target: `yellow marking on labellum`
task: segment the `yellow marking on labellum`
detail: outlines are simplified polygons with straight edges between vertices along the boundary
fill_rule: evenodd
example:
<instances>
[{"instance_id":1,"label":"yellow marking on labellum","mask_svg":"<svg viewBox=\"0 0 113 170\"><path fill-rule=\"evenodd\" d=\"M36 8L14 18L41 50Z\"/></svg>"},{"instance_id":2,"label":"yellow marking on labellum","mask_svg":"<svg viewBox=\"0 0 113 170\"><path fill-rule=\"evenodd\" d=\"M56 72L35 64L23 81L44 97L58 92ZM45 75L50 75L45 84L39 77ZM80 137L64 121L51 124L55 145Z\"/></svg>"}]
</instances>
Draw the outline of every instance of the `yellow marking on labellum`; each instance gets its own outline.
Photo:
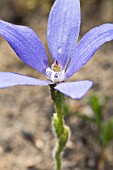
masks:
<instances>
[{"instance_id":1,"label":"yellow marking on labellum","mask_svg":"<svg viewBox=\"0 0 113 170\"><path fill-rule=\"evenodd\" d=\"M46 69L46 73L48 78L54 83L60 82L64 81L65 77L65 70L62 70L62 67L56 60L55 63L52 64L51 69L50 67Z\"/></svg>"},{"instance_id":2,"label":"yellow marking on labellum","mask_svg":"<svg viewBox=\"0 0 113 170\"><path fill-rule=\"evenodd\" d=\"M56 62L52 64L51 69L56 72L60 72L62 70L62 66L57 62L59 61L54 61Z\"/></svg>"}]
</instances>

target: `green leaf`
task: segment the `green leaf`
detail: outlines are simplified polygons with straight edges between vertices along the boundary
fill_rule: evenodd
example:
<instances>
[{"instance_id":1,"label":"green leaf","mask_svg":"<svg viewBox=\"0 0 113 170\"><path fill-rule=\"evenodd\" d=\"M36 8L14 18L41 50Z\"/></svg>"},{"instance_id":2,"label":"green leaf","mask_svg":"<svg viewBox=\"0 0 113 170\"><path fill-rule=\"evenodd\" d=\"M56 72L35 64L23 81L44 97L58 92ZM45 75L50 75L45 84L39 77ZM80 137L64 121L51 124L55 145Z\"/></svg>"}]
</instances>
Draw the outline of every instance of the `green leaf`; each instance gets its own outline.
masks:
<instances>
[{"instance_id":1,"label":"green leaf","mask_svg":"<svg viewBox=\"0 0 113 170\"><path fill-rule=\"evenodd\" d=\"M100 119L102 119L102 114L103 108L97 96L96 95L92 95L94 96L90 97L88 102L93 111L97 114L98 113L99 120Z\"/></svg>"},{"instance_id":2,"label":"green leaf","mask_svg":"<svg viewBox=\"0 0 113 170\"><path fill-rule=\"evenodd\" d=\"M103 115L102 117L103 107L98 98L96 95L92 95L94 96L90 97L88 102L90 106L94 113L95 118L95 122L97 125L99 130L100 128L101 130Z\"/></svg>"},{"instance_id":3,"label":"green leaf","mask_svg":"<svg viewBox=\"0 0 113 170\"><path fill-rule=\"evenodd\" d=\"M108 142L111 142L109 141L113 140L113 118L112 118L109 120L104 124L103 125L102 132L100 137L101 137L102 146L105 147L107 146Z\"/></svg>"}]
</instances>

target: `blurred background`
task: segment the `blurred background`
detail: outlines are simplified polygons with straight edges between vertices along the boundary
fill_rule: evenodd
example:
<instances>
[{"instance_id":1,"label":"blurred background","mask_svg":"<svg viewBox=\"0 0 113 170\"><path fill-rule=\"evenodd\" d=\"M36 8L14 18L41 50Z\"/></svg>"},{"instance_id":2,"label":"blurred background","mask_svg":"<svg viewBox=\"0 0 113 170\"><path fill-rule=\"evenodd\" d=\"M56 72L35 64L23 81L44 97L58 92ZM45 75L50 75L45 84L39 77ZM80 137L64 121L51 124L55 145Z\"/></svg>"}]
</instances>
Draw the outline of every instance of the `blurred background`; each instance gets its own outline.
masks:
<instances>
[{"instance_id":1,"label":"blurred background","mask_svg":"<svg viewBox=\"0 0 113 170\"><path fill-rule=\"evenodd\" d=\"M55 138L52 131L51 118L54 112L53 104L50 95L48 87L11 87L13 88L0 90L0 164L0 170L53 170L54 165L52 156L52 152L55 144ZM77 111L81 111L88 115L92 114L91 109L87 103L87 98L95 94L102 103L106 97L107 98L107 102L103 110L103 119L106 120L113 116L113 42L109 42L102 46L90 61L79 71L70 78L71 81L89 79L94 82L94 86L83 99L79 101L75 101L67 97L65 100L65 110L64 115L67 125L69 125L72 132L71 135L70 141L67 146L63 156L63 169L68 170L97 170L97 158L100 151L100 147L97 142L97 136L98 131L97 126L79 118L76 114ZM48 15L54 0L0 0L0 19L19 25L25 25L35 30L45 47L47 51L48 56L50 56L47 46L46 37L46 32ZM81 13L82 17L80 38L89 30L92 28L108 22L113 23L113 0L81 0ZM0 36L0 71L16 72L42 79L45 79L40 73L23 63L16 55L4 39ZM113 170L113 142L110 142L106 151L107 155L107 161L103 170Z\"/></svg>"}]
</instances>

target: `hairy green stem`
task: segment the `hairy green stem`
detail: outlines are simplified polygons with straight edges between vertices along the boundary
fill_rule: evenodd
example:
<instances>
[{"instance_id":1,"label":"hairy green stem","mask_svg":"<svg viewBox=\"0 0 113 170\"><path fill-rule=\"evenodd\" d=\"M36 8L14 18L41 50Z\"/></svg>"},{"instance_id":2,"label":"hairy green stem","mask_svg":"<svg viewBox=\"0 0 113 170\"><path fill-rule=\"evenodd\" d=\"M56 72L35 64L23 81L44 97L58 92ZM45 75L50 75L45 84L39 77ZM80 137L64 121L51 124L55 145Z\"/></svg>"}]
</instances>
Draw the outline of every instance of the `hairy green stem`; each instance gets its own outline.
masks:
<instances>
[{"instance_id":1,"label":"hairy green stem","mask_svg":"<svg viewBox=\"0 0 113 170\"><path fill-rule=\"evenodd\" d=\"M54 132L55 132L57 139L57 144L55 148L55 154L54 156L56 164L56 170L61 170L61 156L64 149L64 147L65 147L69 137L69 132L70 132L69 128L65 125L64 121L63 112L63 102L64 98L63 94L62 94L58 91L54 89L54 86L56 85L50 85L51 93L52 98L55 105L56 112L53 116L53 120L52 120Z\"/></svg>"},{"instance_id":2,"label":"hairy green stem","mask_svg":"<svg viewBox=\"0 0 113 170\"><path fill-rule=\"evenodd\" d=\"M56 170L61 170L61 153L59 152L59 148L60 147L56 148L55 155L56 166Z\"/></svg>"}]
</instances>

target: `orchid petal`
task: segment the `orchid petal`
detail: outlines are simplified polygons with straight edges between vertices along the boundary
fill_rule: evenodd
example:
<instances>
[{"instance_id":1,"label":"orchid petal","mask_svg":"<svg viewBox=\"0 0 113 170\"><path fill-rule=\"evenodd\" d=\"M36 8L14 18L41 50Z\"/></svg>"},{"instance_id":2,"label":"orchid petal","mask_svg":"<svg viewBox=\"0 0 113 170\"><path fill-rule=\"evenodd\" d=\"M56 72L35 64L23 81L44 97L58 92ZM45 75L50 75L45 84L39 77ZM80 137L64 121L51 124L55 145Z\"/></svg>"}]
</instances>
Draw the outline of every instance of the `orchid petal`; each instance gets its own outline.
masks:
<instances>
[{"instance_id":1,"label":"orchid petal","mask_svg":"<svg viewBox=\"0 0 113 170\"><path fill-rule=\"evenodd\" d=\"M66 72L66 76L67 78L74 74L76 72L88 62L88 61L100 47L102 45L105 43L110 41L113 40L113 24L105 24L91 30L83 36L75 50L75 51L71 59L70 63Z\"/></svg>"},{"instance_id":2,"label":"orchid petal","mask_svg":"<svg viewBox=\"0 0 113 170\"><path fill-rule=\"evenodd\" d=\"M0 72L0 88L7 88L13 86L23 85L32 86L38 86L42 85L40 86L45 85L43 86L51 84L53 84L49 81L40 80L35 78L34 78L19 74L15 73L7 72Z\"/></svg>"},{"instance_id":3,"label":"orchid petal","mask_svg":"<svg viewBox=\"0 0 113 170\"><path fill-rule=\"evenodd\" d=\"M55 89L68 96L74 99L79 99L83 97L92 86L93 84L93 82L88 80L84 80L82 81L73 82L59 83L55 88Z\"/></svg>"},{"instance_id":4,"label":"orchid petal","mask_svg":"<svg viewBox=\"0 0 113 170\"><path fill-rule=\"evenodd\" d=\"M49 16L48 23L47 38L48 42L48 46L52 56L54 60L56 60L64 67L66 64L69 58L72 54L76 44L77 39L78 39L80 27L80 4L79 0L56 0L53 6Z\"/></svg>"},{"instance_id":5,"label":"orchid petal","mask_svg":"<svg viewBox=\"0 0 113 170\"><path fill-rule=\"evenodd\" d=\"M0 35L9 43L12 48L16 53L21 60L30 66L39 71L45 74L45 69L49 66L48 61L45 50L41 42L34 31L31 29L25 26L19 26L0 20Z\"/></svg>"}]
</instances>

